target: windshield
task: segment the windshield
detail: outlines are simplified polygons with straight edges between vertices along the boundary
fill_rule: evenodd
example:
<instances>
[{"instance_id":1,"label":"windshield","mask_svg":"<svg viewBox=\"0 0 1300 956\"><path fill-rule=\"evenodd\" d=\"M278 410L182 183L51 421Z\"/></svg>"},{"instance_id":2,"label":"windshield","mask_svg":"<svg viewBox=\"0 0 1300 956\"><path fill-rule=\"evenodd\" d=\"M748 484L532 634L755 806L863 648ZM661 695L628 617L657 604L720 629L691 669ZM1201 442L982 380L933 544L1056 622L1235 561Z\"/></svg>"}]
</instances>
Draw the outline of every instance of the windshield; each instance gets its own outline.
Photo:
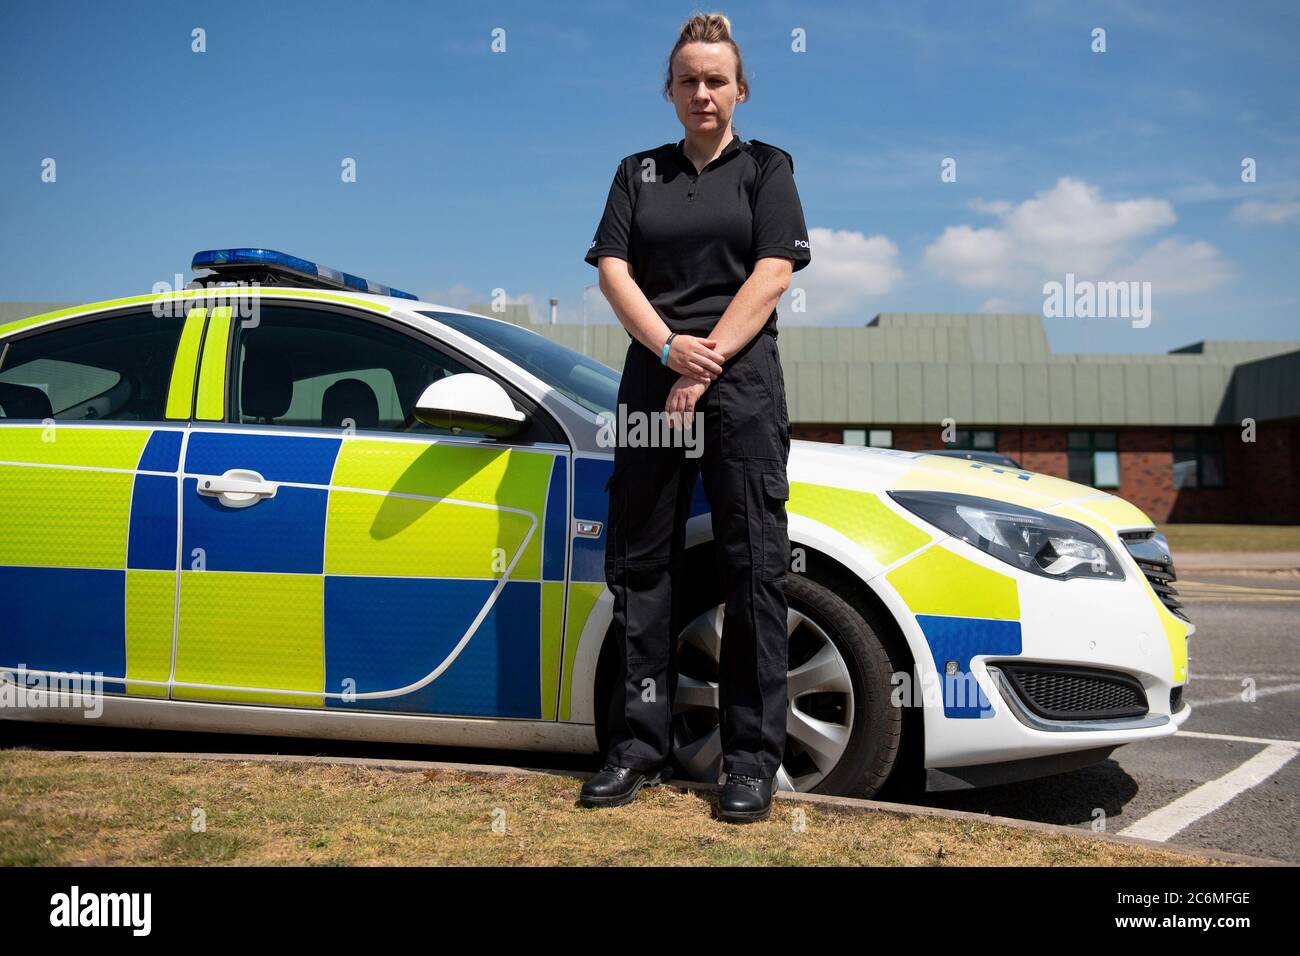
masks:
<instances>
[{"instance_id":1,"label":"windshield","mask_svg":"<svg viewBox=\"0 0 1300 956\"><path fill-rule=\"evenodd\" d=\"M485 344L583 407L598 414L604 412L613 414L616 407L620 373L578 352L554 342L542 335L511 323L481 316L420 310L419 314L435 319Z\"/></svg>"}]
</instances>

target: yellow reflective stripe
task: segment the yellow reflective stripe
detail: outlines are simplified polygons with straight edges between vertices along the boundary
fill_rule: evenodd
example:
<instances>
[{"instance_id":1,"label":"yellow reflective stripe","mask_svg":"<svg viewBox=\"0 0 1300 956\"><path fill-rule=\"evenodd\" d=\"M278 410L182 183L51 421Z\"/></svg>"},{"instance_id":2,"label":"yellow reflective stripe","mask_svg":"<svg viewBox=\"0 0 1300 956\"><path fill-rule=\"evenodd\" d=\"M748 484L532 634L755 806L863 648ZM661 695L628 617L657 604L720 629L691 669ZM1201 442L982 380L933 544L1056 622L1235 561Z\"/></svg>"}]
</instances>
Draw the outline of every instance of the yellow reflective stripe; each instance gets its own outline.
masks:
<instances>
[{"instance_id":1,"label":"yellow reflective stripe","mask_svg":"<svg viewBox=\"0 0 1300 956\"><path fill-rule=\"evenodd\" d=\"M203 349L203 356L199 377L196 419L208 421L221 421L224 417L225 376L232 312L230 305L213 308Z\"/></svg>"},{"instance_id":2,"label":"yellow reflective stripe","mask_svg":"<svg viewBox=\"0 0 1300 956\"><path fill-rule=\"evenodd\" d=\"M181 580L179 631L176 654L176 678L178 682L299 691L301 695L175 687L176 698L207 699L309 707L324 707L324 577L316 575L205 571L182 571ZM238 626L232 626L231 600L238 601Z\"/></svg>"},{"instance_id":3,"label":"yellow reflective stripe","mask_svg":"<svg viewBox=\"0 0 1300 956\"><path fill-rule=\"evenodd\" d=\"M1011 620L1019 620L1018 588L1014 579L959 556L937 544L889 573L887 579L915 614L921 614Z\"/></svg>"},{"instance_id":4,"label":"yellow reflective stripe","mask_svg":"<svg viewBox=\"0 0 1300 956\"><path fill-rule=\"evenodd\" d=\"M127 570L126 575L126 626L127 694L166 698L168 687L154 684L132 683L130 677L142 681L166 682L170 676L176 572L168 570Z\"/></svg>"},{"instance_id":5,"label":"yellow reflective stripe","mask_svg":"<svg viewBox=\"0 0 1300 956\"><path fill-rule=\"evenodd\" d=\"M881 565L887 565L929 543L932 537L890 510L874 494L842 488L792 481L787 510L819 522L844 535L862 547Z\"/></svg>"},{"instance_id":6,"label":"yellow reflective stripe","mask_svg":"<svg viewBox=\"0 0 1300 956\"><path fill-rule=\"evenodd\" d=\"M147 428L128 428L104 427L69 421L40 426L0 428L0 460L35 464L64 465L97 468L135 470L152 431ZM5 508L0 504L0 514Z\"/></svg>"},{"instance_id":7,"label":"yellow reflective stripe","mask_svg":"<svg viewBox=\"0 0 1300 956\"><path fill-rule=\"evenodd\" d=\"M1077 506L1100 517L1117 528L1140 527L1153 525L1150 518L1136 506L1121 498L1112 495L1105 498L1075 502ZM1086 523L1095 527L1095 519Z\"/></svg>"},{"instance_id":8,"label":"yellow reflective stripe","mask_svg":"<svg viewBox=\"0 0 1300 956\"><path fill-rule=\"evenodd\" d=\"M542 531L540 526L554 457L549 454L516 449L419 442L385 441L358 438L345 440L337 458L328 508L326 574L388 574L436 577L499 578L520 546L532 520L520 514L496 508L519 509L537 520L531 540L511 575L512 580L540 579ZM494 506L486 509L430 499L452 499ZM375 490L383 495L360 495L338 490L351 488Z\"/></svg>"},{"instance_id":9,"label":"yellow reflective stripe","mask_svg":"<svg viewBox=\"0 0 1300 956\"><path fill-rule=\"evenodd\" d=\"M222 297L221 290L195 289L187 289L170 292L151 294L103 301L72 307L22 319L0 326L0 338L30 326L90 313L141 304L148 304L164 300L211 299L219 301ZM340 302L383 315L390 315L393 310L378 303L325 291L289 288L228 291L223 298L230 299L241 295Z\"/></svg>"},{"instance_id":10,"label":"yellow reflective stripe","mask_svg":"<svg viewBox=\"0 0 1300 956\"><path fill-rule=\"evenodd\" d=\"M573 582L570 586L564 645L564 658L560 699L560 721L571 720L572 710L572 689L573 674L580 638L595 604L605 589L605 584ZM595 706L601 706L599 701Z\"/></svg>"},{"instance_id":11,"label":"yellow reflective stripe","mask_svg":"<svg viewBox=\"0 0 1300 956\"><path fill-rule=\"evenodd\" d=\"M341 491L336 487L329 494L325 555L325 574L494 579L504 577L534 522L528 515L448 501ZM538 548L530 546L510 573L511 580L537 580L539 576ZM541 537L540 522L534 530L534 543Z\"/></svg>"},{"instance_id":12,"label":"yellow reflective stripe","mask_svg":"<svg viewBox=\"0 0 1300 956\"><path fill-rule=\"evenodd\" d=\"M1185 682L1187 678L1188 655L1187 648L1187 625L1168 610L1151 588L1147 585L1148 596L1153 605L1171 656L1172 682L1177 683Z\"/></svg>"},{"instance_id":13,"label":"yellow reflective stripe","mask_svg":"<svg viewBox=\"0 0 1300 956\"><path fill-rule=\"evenodd\" d=\"M541 586L541 688L542 719L556 720L556 700L559 678L563 624L564 582L543 582Z\"/></svg>"},{"instance_id":14,"label":"yellow reflective stripe","mask_svg":"<svg viewBox=\"0 0 1300 956\"><path fill-rule=\"evenodd\" d=\"M207 312L206 308L193 308L188 312L174 362L165 414L168 420L188 420L191 412L195 369L205 320Z\"/></svg>"},{"instance_id":15,"label":"yellow reflective stripe","mask_svg":"<svg viewBox=\"0 0 1300 956\"><path fill-rule=\"evenodd\" d=\"M125 569L126 564L127 532L134 477L132 473L0 465L0 566ZM0 609L0 629L3 625L4 609Z\"/></svg>"}]
</instances>

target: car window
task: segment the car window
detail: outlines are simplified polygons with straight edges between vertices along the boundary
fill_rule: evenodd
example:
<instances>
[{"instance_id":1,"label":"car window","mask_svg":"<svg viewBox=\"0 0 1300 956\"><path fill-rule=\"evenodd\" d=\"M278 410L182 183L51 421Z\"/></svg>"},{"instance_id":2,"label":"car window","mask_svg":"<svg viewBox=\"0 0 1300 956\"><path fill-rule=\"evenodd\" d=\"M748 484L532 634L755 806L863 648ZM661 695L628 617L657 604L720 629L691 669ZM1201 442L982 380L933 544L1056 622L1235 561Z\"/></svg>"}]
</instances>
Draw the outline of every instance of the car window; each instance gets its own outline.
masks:
<instances>
[{"instance_id":1,"label":"car window","mask_svg":"<svg viewBox=\"0 0 1300 956\"><path fill-rule=\"evenodd\" d=\"M581 353L555 342L537 333L511 323L482 316L430 311L419 311L424 315L443 323L483 343L588 410L598 413L615 411L621 374Z\"/></svg>"},{"instance_id":2,"label":"car window","mask_svg":"<svg viewBox=\"0 0 1300 956\"><path fill-rule=\"evenodd\" d=\"M239 328L236 345L235 398L233 405L241 423L295 427L345 428L449 435L448 429L430 427L414 420L414 405L427 386L446 376L474 370L405 333L359 318L329 311L262 304L258 324ZM456 433L462 436L480 434L467 430Z\"/></svg>"},{"instance_id":3,"label":"car window","mask_svg":"<svg viewBox=\"0 0 1300 956\"><path fill-rule=\"evenodd\" d=\"M72 420L163 421L172 367L185 319L183 315L156 316L150 311L82 322L41 332L10 343L0 367L0 417Z\"/></svg>"}]
</instances>

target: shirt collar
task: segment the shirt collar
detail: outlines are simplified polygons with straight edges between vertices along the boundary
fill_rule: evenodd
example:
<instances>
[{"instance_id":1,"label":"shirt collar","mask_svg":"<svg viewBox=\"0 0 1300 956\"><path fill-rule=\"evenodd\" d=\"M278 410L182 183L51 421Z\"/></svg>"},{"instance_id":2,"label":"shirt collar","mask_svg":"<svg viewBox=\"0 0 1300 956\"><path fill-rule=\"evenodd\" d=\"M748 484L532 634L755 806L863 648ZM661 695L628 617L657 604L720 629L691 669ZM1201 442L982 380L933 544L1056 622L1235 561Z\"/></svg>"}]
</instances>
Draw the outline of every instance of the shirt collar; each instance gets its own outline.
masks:
<instances>
[{"instance_id":1,"label":"shirt collar","mask_svg":"<svg viewBox=\"0 0 1300 956\"><path fill-rule=\"evenodd\" d=\"M732 153L741 148L743 142L741 138L733 132L732 137L719 155L712 162L718 162ZM684 152L684 138L678 141L676 149L677 155L682 162L692 169L694 169L693 164ZM706 168L712 164L706 164Z\"/></svg>"}]
</instances>

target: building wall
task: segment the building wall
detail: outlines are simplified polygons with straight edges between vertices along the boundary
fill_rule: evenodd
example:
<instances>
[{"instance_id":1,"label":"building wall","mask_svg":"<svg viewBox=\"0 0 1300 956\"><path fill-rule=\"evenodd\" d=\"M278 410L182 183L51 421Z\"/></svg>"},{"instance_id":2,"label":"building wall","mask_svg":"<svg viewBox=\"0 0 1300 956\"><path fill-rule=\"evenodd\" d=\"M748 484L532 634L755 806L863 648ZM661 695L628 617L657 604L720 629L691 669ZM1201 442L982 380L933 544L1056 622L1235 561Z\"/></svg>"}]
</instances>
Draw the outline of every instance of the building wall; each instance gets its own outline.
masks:
<instances>
[{"instance_id":1,"label":"building wall","mask_svg":"<svg viewBox=\"0 0 1300 956\"><path fill-rule=\"evenodd\" d=\"M1173 485L1175 428L1104 429L1116 432L1121 486L1109 490L1139 507L1157 523L1182 522L1300 524L1300 420L1261 423L1253 442L1243 441L1240 428L1215 429L1223 436L1225 487L1176 489ZM1068 479L1067 437L1069 429L1038 427L971 426L994 428L998 435L998 451L1017 459L1026 470ZM893 448L919 452L943 447L940 426L892 426ZM791 435L798 439L839 442L843 431L837 426L822 424L795 424ZM879 429L891 426L874 422L870 427Z\"/></svg>"}]
</instances>

